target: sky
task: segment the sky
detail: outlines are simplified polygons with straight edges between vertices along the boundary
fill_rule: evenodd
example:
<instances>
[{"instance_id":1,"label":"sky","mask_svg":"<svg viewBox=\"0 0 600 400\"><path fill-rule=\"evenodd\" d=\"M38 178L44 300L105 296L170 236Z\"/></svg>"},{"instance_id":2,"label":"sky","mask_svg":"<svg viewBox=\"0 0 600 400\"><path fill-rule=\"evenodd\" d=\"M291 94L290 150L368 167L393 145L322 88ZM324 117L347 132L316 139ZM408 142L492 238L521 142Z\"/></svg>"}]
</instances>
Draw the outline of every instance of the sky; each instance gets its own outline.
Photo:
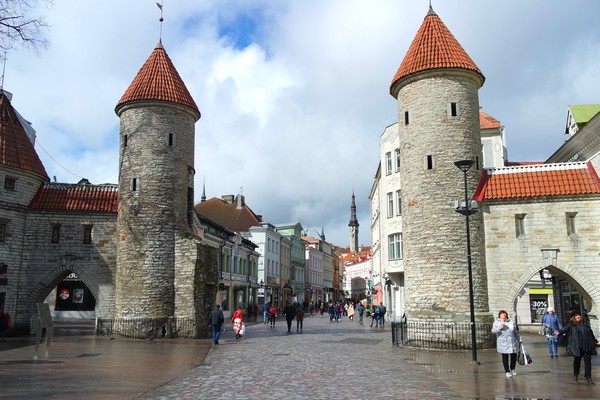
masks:
<instances>
[{"instance_id":1,"label":"sky","mask_svg":"<svg viewBox=\"0 0 600 400\"><path fill-rule=\"evenodd\" d=\"M386 127L397 121L397 102L389 93L389 85L429 8L429 0L163 0L162 34L159 20L161 13L154 0L57 1L38 10L51 26L44 32L51 46L37 53L24 49L8 52L3 87L13 94L12 105L37 129L37 150L49 176L61 182L76 183L83 177L94 183L118 183L119 120L113 109L160 39L203 115L196 124L195 161L195 198L199 202L204 184L207 198L242 193L249 207L271 224L300 222L312 237L323 230L328 241L339 246L349 246L348 228L352 192L356 194L357 216L360 224L359 245L371 245L369 196L379 161L379 138ZM479 93L482 110L504 124L509 161L545 161L567 138L565 132L567 105L600 103L600 23L600 2L596 0L561 1L557 0L432 0L432 7L487 78Z\"/></svg>"}]
</instances>

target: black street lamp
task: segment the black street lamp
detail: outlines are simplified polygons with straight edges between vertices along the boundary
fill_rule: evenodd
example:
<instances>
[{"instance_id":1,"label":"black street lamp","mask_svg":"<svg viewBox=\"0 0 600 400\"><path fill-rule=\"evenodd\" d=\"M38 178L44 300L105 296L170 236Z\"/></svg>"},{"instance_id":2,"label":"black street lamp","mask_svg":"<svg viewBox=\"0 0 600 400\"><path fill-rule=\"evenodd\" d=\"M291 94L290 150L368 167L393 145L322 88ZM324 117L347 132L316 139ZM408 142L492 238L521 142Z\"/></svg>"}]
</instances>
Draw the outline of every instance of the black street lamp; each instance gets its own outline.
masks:
<instances>
[{"instance_id":1,"label":"black street lamp","mask_svg":"<svg viewBox=\"0 0 600 400\"><path fill-rule=\"evenodd\" d=\"M470 242L470 232L469 215L477 212L477 208L469 209L469 205L467 181L467 171L476 163L472 160L461 160L454 163L464 174L464 185L465 207L459 206L456 211L466 216L467 255L469 287L470 317L471 330L472 352L472 361L477 363L477 355L476 332L474 308L473 280L472 275L471 245Z\"/></svg>"}]
</instances>

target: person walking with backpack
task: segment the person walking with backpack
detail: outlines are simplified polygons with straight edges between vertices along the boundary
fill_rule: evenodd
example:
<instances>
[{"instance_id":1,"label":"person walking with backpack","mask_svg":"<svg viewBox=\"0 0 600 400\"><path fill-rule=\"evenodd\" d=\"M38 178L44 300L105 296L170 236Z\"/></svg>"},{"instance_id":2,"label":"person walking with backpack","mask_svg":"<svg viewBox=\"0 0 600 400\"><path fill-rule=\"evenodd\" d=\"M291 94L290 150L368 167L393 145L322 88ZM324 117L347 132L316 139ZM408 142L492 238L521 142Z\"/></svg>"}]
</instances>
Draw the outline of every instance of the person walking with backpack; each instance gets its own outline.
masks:
<instances>
[{"instance_id":1,"label":"person walking with backpack","mask_svg":"<svg viewBox=\"0 0 600 400\"><path fill-rule=\"evenodd\" d=\"M379 324L380 312L380 310L378 306L372 305L371 307L372 311L371 316L372 314L372 319L370 327L373 327L373 323L375 323L375 328L377 328Z\"/></svg>"}]
</instances>

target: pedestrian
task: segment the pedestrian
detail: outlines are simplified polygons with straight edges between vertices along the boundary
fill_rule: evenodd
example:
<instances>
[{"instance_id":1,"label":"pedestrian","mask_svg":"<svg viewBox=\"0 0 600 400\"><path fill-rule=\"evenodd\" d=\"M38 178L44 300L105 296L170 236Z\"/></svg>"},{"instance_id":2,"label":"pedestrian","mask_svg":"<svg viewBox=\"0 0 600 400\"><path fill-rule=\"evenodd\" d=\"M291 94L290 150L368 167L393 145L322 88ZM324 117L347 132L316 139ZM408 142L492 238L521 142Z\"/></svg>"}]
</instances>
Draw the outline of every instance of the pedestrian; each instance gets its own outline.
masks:
<instances>
[{"instance_id":1,"label":"pedestrian","mask_svg":"<svg viewBox=\"0 0 600 400\"><path fill-rule=\"evenodd\" d=\"M258 306L257 304L254 304L253 309L253 320L256 324L257 320L258 312L259 311Z\"/></svg>"},{"instance_id":2,"label":"pedestrian","mask_svg":"<svg viewBox=\"0 0 600 400\"><path fill-rule=\"evenodd\" d=\"M502 361L506 376L508 379L516 375L517 352L522 341L521 336L517 330L516 324L513 321L509 319L508 313L504 310L499 310L498 317L494 322L491 332L497 335L497 352L502 354ZM510 357L510 366L509 363L509 355Z\"/></svg>"},{"instance_id":3,"label":"pedestrian","mask_svg":"<svg viewBox=\"0 0 600 400\"><path fill-rule=\"evenodd\" d=\"M385 318L386 311L387 311L386 307L382 304L379 305L380 312L379 319L380 325L382 329L384 328Z\"/></svg>"},{"instance_id":4,"label":"pedestrian","mask_svg":"<svg viewBox=\"0 0 600 400\"><path fill-rule=\"evenodd\" d=\"M554 332L557 335L568 335L568 343L567 348L569 353L573 355L573 377L574 381L578 381L582 358L584 362L584 375L586 380L586 384L590 385L594 385L591 372L592 371L591 356L596 354L596 349L598 342L589 326L583 321L582 316L579 310L575 309L570 313L570 319L565 328Z\"/></svg>"},{"instance_id":5,"label":"pedestrian","mask_svg":"<svg viewBox=\"0 0 600 400\"><path fill-rule=\"evenodd\" d=\"M558 334L555 333L563 329L563 328L559 320L554 311L553 307L549 306L547 309L545 314L542 319L542 325L547 342L548 346L549 354L551 358L558 357Z\"/></svg>"},{"instance_id":6,"label":"pedestrian","mask_svg":"<svg viewBox=\"0 0 600 400\"><path fill-rule=\"evenodd\" d=\"M362 323L363 321L363 315L365 311L365 309L362 303L359 303L357 310L359 315L359 323Z\"/></svg>"},{"instance_id":7,"label":"pedestrian","mask_svg":"<svg viewBox=\"0 0 600 400\"><path fill-rule=\"evenodd\" d=\"M275 322L277 315L277 307L275 307L272 303L269 308L269 316L270 326L271 328L275 328Z\"/></svg>"},{"instance_id":8,"label":"pedestrian","mask_svg":"<svg viewBox=\"0 0 600 400\"><path fill-rule=\"evenodd\" d=\"M373 323L375 323L375 328L377 328L379 323L380 311L379 307L374 305L372 305L371 308L371 315L372 319L370 327L373 327Z\"/></svg>"},{"instance_id":9,"label":"pedestrian","mask_svg":"<svg viewBox=\"0 0 600 400\"><path fill-rule=\"evenodd\" d=\"M246 309L246 317L247 321L252 321L252 318L253 308L251 304L248 304L248 305Z\"/></svg>"},{"instance_id":10,"label":"pedestrian","mask_svg":"<svg viewBox=\"0 0 600 400\"><path fill-rule=\"evenodd\" d=\"M233 328L235 332L235 336L237 340L241 337L240 332L242 328L243 322L243 313L242 308L238 306L237 310L234 313L231 319L231 322L233 322L234 326Z\"/></svg>"},{"instance_id":11,"label":"pedestrian","mask_svg":"<svg viewBox=\"0 0 600 400\"><path fill-rule=\"evenodd\" d=\"M336 312L335 307L335 306L332 302L329 308L330 322L332 322L334 320Z\"/></svg>"},{"instance_id":12,"label":"pedestrian","mask_svg":"<svg viewBox=\"0 0 600 400\"><path fill-rule=\"evenodd\" d=\"M291 305L289 301L286 302L286 307L284 308L283 313L286 319L287 327L287 332L290 333L291 331L291 327L293 319L294 321L295 313L296 313L295 308Z\"/></svg>"},{"instance_id":13,"label":"pedestrian","mask_svg":"<svg viewBox=\"0 0 600 400\"><path fill-rule=\"evenodd\" d=\"M269 313L270 305L269 303L265 303L264 305L263 303L263 312L264 324L266 325L269 319Z\"/></svg>"},{"instance_id":14,"label":"pedestrian","mask_svg":"<svg viewBox=\"0 0 600 400\"><path fill-rule=\"evenodd\" d=\"M215 345L218 345L222 326L224 322L224 317L223 313L220 309L220 307L217 303L214 308L209 315L208 320L212 333L212 338Z\"/></svg>"},{"instance_id":15,"label":"pedestrian","mask_svg":"<svg viewBox=\"0 0 600 400\"><path fill-rule=\"evenodd\" d=\"M298 332L302 332L303 325L304 313L303 307L298 307L296 311L297 331Z\"/></svg>"},{"instance_id":16,"label":"pedestrian","mask_svg":"<svg viewBox=\"0 0 600 400\"><path fill-rule=\"evenodd\" d=\"M352 304L350 304L347 309L348 319L351 321L353 321L353 317L355 312L354 307Z\"/></svg>"}]
</instances>

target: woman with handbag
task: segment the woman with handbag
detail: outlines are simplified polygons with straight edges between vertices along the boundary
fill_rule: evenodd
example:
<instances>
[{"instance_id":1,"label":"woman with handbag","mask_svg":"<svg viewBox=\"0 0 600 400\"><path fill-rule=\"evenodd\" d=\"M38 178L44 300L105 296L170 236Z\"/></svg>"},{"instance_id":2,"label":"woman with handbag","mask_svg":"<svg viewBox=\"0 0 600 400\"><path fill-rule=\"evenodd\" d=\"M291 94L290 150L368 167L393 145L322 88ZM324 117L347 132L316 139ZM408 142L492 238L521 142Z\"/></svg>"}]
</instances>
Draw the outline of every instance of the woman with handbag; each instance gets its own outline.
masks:
<instances>
[{"instance_id":1,"label":"woman with handbag","mask_svg":"<svg viewBox=\"0 0 600 400\"><path fill-rule=\"evenodd\" d=\"M497 352L502 354L502 362L507 379L516 375L515 369L517 361L517 352L522 341L521 336L517 330L516 325L513 321L509 319L507 312L504 310L500 310L498 314L498 318L495 320L491 332L497 335ZM510 365L509 362L509 355L510 357Z\"/></svg>"},{"instance_id":2,"label":"woman with handbag","mask_svg":"<svg viewBox=\"0 0 600 400\"><path fill-rule=\"evenodd\" d=\"M573 377L574 381L578 381L582 358L584 362L584 374L587 384L595 385L591 373L592 368L591 361L591 356L596 354L596 348L598 343L591 329L583 320L581 314L577 309L570 312L570 319L564 329L555 331L556 335L568 335L568 342L567 349L573 356Z\"/></svg>"}]
</instances>

